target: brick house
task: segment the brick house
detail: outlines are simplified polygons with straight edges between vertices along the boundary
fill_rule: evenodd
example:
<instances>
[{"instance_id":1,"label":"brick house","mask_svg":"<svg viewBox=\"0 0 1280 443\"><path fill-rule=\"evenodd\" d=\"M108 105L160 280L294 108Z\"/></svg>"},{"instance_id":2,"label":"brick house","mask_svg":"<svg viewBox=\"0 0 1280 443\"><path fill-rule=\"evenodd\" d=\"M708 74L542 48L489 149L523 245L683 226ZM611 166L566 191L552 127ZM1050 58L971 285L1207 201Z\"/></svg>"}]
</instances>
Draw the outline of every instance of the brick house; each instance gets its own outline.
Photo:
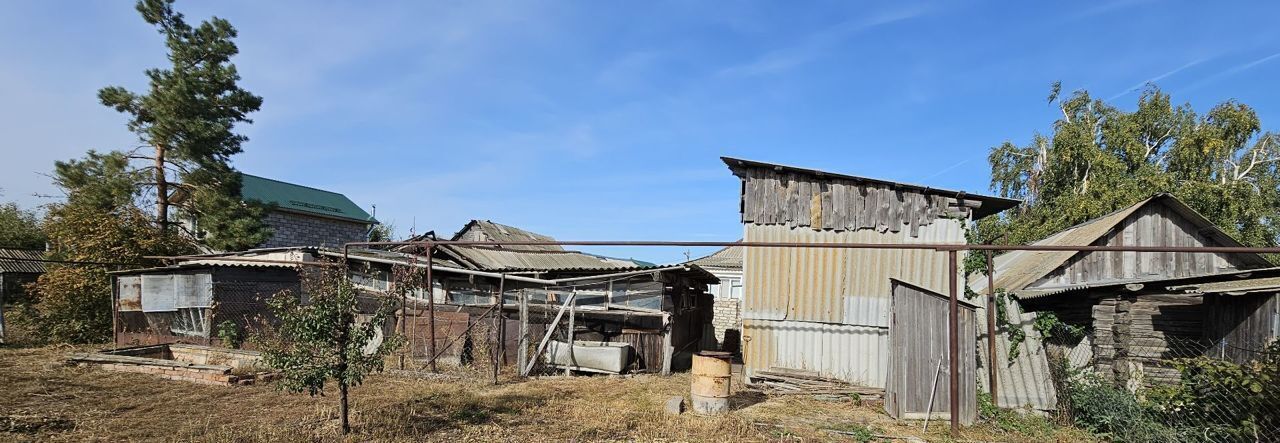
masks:
<instances>
[{"instance_id":1,"label":"brick house","mask_svg":"<svg viewBox=\"0 0 1280 443\"><path fill-rule=\"evenodd\" d=\"M241 191L243 200L255 200L275 206L262 220L274 230L272 237L257 247L266 248L305 246L340 247L347 242L367 240L371 227L378 222L359 206L343 194L242 173ZM186 224L190 230L194 225L189 219ZM192 231L199 232L198 227Z\"/></svg>"},{"instance_id":2,"label":"brick house","mask_svg":"<svg viewBox=\"0 0 1280 443\"><path fill-rule=\"evenodd\" d=\"M743 248L739 246L731 246L720 250L708 256L696 259L690 262L703 268L718 278L721 283L708 285L707 291L714 296L713 325L717 342L724 351L736 352L740 349L741 317L740 303L743 295Z\"/></svg>"}]
</instances>

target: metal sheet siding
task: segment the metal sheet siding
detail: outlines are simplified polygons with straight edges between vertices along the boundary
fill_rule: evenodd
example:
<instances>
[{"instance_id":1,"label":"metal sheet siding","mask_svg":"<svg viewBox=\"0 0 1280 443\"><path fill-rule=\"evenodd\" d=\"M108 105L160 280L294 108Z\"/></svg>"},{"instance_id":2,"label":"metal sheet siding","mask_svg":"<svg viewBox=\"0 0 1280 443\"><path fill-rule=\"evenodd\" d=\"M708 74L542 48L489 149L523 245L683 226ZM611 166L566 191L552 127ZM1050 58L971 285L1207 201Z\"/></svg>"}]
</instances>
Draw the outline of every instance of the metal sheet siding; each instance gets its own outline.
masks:
<instances>
[{"instance_id":1,"label":"metal sheet siding","mask_svg":"<svg viewBox=\"0 0 1280 443\"><path fill-rule=\"evenodd\" d=\"M1034 328L1036 313L1023 313L1018 301L1010 301L1006 306L1006 314L1011 321L1016 321L1025 336L1019 347L1019 354L1011 360L1009 354L1012 344L1008 331L1001 331L996 333L996 361L994 365L988 364L986 313L985 309L976 310L977 339L980 365L977 383L983 392L989 392L988 373L992 366L997 370L997 404L1002 407L1027 407L1032 409L1050 411L1057 407L1056 390L1051 382L1052 376L1042 335ZM1082 352L1068 352L1067 357L1073 360L1080 358L1091 359L1089 346L1085 346ZM1077 368L1080 363L1072 362Z\"/></svg>"},{"instance_id":2,"label":"metal sheet siding","mask_svg":"<svg viewBox=\"0 0 1280 443\"><path fill-rule=\"evenodd\" d=\"M879 325L886 304L856 300L860 298L890 298L890 278L897 278L944 294L948 286L946 253L924 250L792 248L746 248L744 267L745 280L743 317L750 319L804 321L838 324ZM916 238L905 232L894 233L865 230L840 232L748 224L746 230L746 241L830 243L961 243L965 241L962 221L944 219L921 228ZM858 311L864 307L876 309L868 312Z\"/></svg>"},{"instance_id":3,"label":"metal sheet siding","mask_svg":"<svg viewBox=\"0 0 1280 443\"><path fill-rule=\"evenodd\" d=\"M743 332L745 347L744 357L749 377L754 371L775 368L799 369L818 372L821 376L834 378L869 387L884 387L889 356L888 347L888 332L886 328L793 321L748 320L743 319Z\"/></svg>"}]
</instances>

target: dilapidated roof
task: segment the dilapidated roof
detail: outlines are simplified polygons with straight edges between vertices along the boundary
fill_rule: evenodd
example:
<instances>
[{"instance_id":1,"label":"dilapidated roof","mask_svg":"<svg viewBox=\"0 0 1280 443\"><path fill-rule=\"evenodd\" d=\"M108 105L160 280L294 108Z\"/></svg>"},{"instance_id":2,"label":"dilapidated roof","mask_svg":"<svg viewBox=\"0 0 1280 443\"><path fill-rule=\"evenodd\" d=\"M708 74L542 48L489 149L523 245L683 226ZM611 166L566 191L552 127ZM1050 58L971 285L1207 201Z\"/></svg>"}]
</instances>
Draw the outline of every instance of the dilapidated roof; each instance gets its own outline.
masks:
<instances>
[{"instance_id":1,"label":"dilapidated roof","mask_svg":"<svg viewBox=\"0 0 1280 443\"><path fill-rule=\"evenodd\" d=\"M986 217L1017 206L1021 201L1012 199L964 192L908 183L866 177L793 166L728 157L720 158L738 176L743 177L746 170L763 170L809 177L826 181L842 181L876 186L894 190L909 191L928 196L944 197L950 199L961 199L981 203L972 212L974 220ZM823 205L830 205L829 201Z\"/></svg>"},{"instance_id":2,"label":"dilapidated roof","mask_svg":"<svg viewBox=\"0 0 1280 443\"><path fill-rule=\"evenodd\" d=\"M1109 214L1080 224L1054 234L1031 244L1053 246L1089 246L1100 240L1131 215L1150 204L1163 204L1190 222L1204 236L1222 246L1234 247L1242 245L1194 210L1170 194L1159 194L1155 196ZM995 287L1018 293L1054 271L1081 251L1012 251L994 258ZM1267 260L1256 254L1235 254L1243 261L1257 267L1269 266ZM987 280L983 275L972 276L970 287L977 292L985 292ZM1037 293L1027 295L1044 295Z\"/></svg>"},{"instance_id":3,"label":"dilapidated roof","mask_svg":"<svg viewBox=\"0 0 1280 443\"><path fill-rule=\"evenodd\" d=\"M45 273L45 252L41 250L18 249L0 248L0 273Z\"/></svg>"},{"instance_id":4,"label":"dilapidated roof","mask_svg":"<svg viewBox=\"0 0 1280 443\"><path fill-rule=\"evenodd\" d=\"M450 239L454 240L485 241L498 243L511 242L551 242L556 240L552 237L507 225L496 223L489 220L471 220ZM556 245L516 245L498 244L493 247L500 249L531 251L564 251L563 247Z\"/></svg>"},{"instance_id":5,"label":"dilapidated roof","mask_svg":"<svg viewBox=\"0 0 1280 443\"><path fill-rule=\"evenodd\" d=\"M1260 278L1221 281L1171 287L1168 289L1185 291L1189 293L1204 294L1244 295L1254 293L1269 293L1280 292L1280 277L1264 277Z\"/></svg>"},{"instance_id":6,"label":"dilapidated roof","mask_svg":"<svg viewBox=\"0 0 1280 443\"><path fill-rule=\"evenodd\" d=\"M499 272L528 271L583 271L643 269L653 267L633 260L610 258L574 251L539 251L517 250L485 246L440 245L436 248L461 263L478 270Z\"/></svg>"},{"instance_id":7,"label":"dilapidated roof","mask_svg":"<svg viewBox=\"0 0 1280 443\"><path fill-rule=\"evenodd\" d=\"M693 260L689 262L704 268L725 269L730 269L741 270L743 267L744 247L740 246L729 246L707 256Z\"/></svg>"}]
</instances>

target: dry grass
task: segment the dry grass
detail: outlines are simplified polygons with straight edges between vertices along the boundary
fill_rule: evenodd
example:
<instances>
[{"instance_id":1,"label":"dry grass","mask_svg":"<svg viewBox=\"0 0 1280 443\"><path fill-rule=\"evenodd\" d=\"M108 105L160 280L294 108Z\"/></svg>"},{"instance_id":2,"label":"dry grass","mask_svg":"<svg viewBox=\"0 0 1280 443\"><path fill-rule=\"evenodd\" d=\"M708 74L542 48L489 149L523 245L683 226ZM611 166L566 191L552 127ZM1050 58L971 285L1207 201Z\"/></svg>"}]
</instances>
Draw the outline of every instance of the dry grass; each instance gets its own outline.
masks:
<instances>
[{"instance_id":1,"label":"dry grass","mask_svg":"<svg viewBox=\"0 0 1280 443\"><path fill-rule=\"evenodd\" d=\"M848 401L823 401L810 398L739 398L742 408L729 415L716 417L672 416L662 413L662 400L688 392L687 376L618 378L600 377L550 378L492 386L482 374L459 372L460 378L415 379L379 374L352 391L354 433L347 441L802 441L855 440L853 436L828 431L839 430L946 440L946 424L931 425L929 436L921 432L919 423L897 423L875 409ZM67 352L82 350L64 346L20 349L0 348L0 441L338 441L336 396L316 398L279 392L269 386L213 387L159 379L142 374L118 373L60 365ZM1005 441L1076 441L1088 436L1072 430L1049 429L1048 434L1028 435L998 431L993 425L966 429L963 439Z\"/></svg>"}]
</instances>

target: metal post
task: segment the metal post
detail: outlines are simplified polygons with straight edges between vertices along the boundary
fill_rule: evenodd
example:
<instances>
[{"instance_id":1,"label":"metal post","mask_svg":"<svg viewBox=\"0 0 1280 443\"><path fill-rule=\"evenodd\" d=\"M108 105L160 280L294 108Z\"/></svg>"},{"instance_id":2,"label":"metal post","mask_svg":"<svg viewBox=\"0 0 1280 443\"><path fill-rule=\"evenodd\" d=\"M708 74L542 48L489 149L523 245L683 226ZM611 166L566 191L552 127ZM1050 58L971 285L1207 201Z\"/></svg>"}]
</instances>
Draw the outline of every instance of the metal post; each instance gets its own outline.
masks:
<instances>
[{"instance_id":1,"label":"metal post","mask_svg":"<svg viewBox=\"0 0 1280 443\"><path fill-rule=\"evenodd\" d=\"M988 360L989 387L992 404L998 407L998 377L997 372L998 366L996 345L997 347L996 332L996 315L995 310L999 307L995 296L994 277L993 252L988 249L985 253L987 268L987 288L988 292L987 309Z\"/></svg>"},{"instance_id":2,"label":"metal post","mask_svg":"<svg viewBox=\"0 0 1280 443\"><path fill-rule=\"evenodd\" d=\"M661 367L661 375L668 376L671 374L672 366L672 361L674 354L672 339L672 333L671 314L663 312L662 317L662 351L663 359Z\"/></svg>"},{"instance_id":3,"label":"metal post","mask_svg":"<svg viewBox=\"0 0 1280 443\"><path fill-rule=\"evenodd\" d=\"M113 337L112 348L117 349L119 345L119 319L119 285L117 276L112 276L111 281L112 287L111 291L112 295L112 335ZM0 343L3 343L4 328L3 313L3 289L0 287Z\"/></svg>"},{"instance_id":4,"label":"metal post","mask_svg":"<svg viewBox=\"0 0 1280 443\"><path fill-rule=\"evenodd\" d=\"M495 327L493 333L496 338L494 345L493 370L493 383L498 385L498 378L500 365L500 361L505 358L505 320L503 314L504 306L505 274L503 274L499 281L497 300L498 311L495 317Z\"/></svg>"},{"instance_id":5,"label":"metal post","mask_svg":"<svg viewBox=\"0 0 1280 443\"><path fill-rule=\"evenodd\" d=\"M948 252L949 308L948 343L949 351L949 388L950 405L949 412L951 424L951 437L959 437L959 415L960 407L959 384L959 347L958 336L959 330L958 323L959 315L958 292L958 251L951 248Z\"/></svg>"},{"instance_id":6,"label":"metal post","mask_svg":"<svg viewBox=\"0 0 1280 443\"><path fill-rule=\"evenodd\" d=\"M408 291L401 288L396 288L402 293L402 303L399 311L398 328L401 336L405 337L408 345L401 348L399 353L398 364L398 370L405 370L406 352L414 347L411 337L407 336L407 315L409 307L408 302ZM411 258L411 265L408 271L410 278L415 277L417 273L417 260L416 255ZM394 276L394 266L391 274Z\"/></svg>"},{"instance_id":7,"label":"metal post","mask_svg":"<svg viewBox=\"0 0 1280 443\"><path fill-rule=\"evenodd\" d=\"M574 356L575 326L576 306L577 302L576 295L576 287L574 290L575 295L570 297L572 300L569 309L569 314L567 334L568 353L570 365L567 365L565 369L565 375L568 376L572 375L571 368L572 366L576 366L576 360Z\"/></svg>"},{"instance_id":8,"label":"metal post","mask_svg":"<svg viewBox=\"0 0 1280 443\"><path fill-rule=\"evenodd\" d=\"M429 336L429 347L428 354L434 356L436 352L436 330L435 317L434 286L432 276L434 245L429 243L427 250L426 282L428 297L428 306L429 316L428 320ZM431 372L438 372L438 368L434 357L431 362Z\"/></svg>"},{"instance_id":9,"label":"metal post","mask_svg":"<svg viewBox=\"0 0 1280 443\"><path fill-rule=\"evenodd\" d=\"M518 375L523 377L528 375L525 368L528 363L528 347L529 329L528 306L528 297L525 290L519 291L519 307L520 325L517 354L518 369Z\"/></svg>"}]
</instances>

